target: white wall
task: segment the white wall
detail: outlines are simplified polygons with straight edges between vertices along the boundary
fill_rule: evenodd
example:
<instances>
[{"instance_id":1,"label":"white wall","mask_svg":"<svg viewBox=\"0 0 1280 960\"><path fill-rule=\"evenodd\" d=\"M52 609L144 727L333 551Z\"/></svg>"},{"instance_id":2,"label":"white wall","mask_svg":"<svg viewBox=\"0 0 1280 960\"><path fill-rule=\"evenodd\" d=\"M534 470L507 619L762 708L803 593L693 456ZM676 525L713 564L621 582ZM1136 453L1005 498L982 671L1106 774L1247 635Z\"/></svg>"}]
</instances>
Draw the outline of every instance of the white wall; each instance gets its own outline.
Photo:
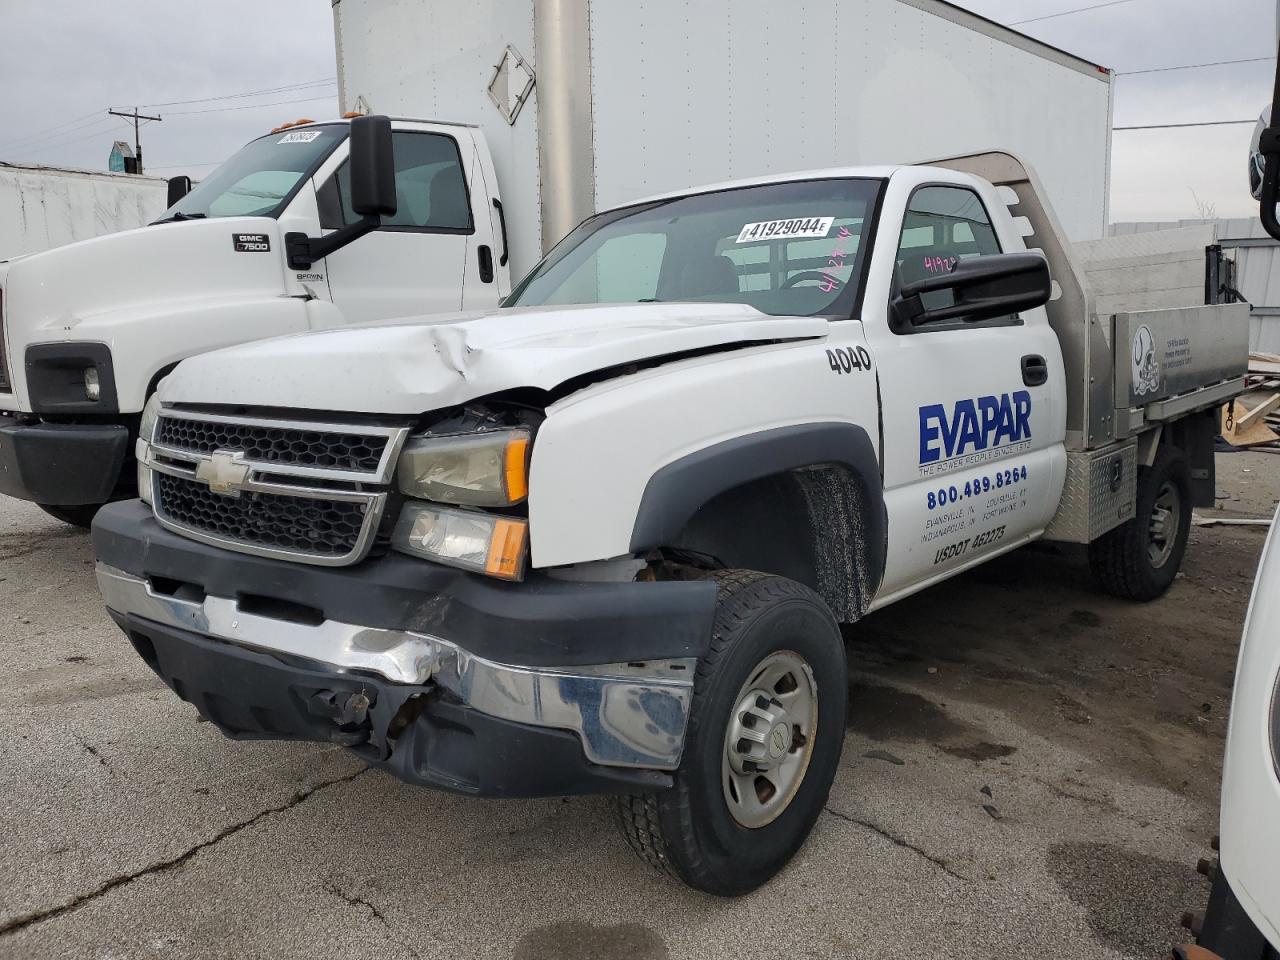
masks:
<instances>
[{"instance_id":1,"label":"white wall","mask_svg":"<svg viewBox=\"0 0 1280 960\"><path fill-rule=\"evenodd\" d=\"M505 45L510 43L531 63L534 57L533 0L466 0L465 4L437 0L343 0L334 9L342 110L352 110L361 96L373 112L422 119L480 124L492 153L508 221L512 281L517 280L540 259L540 209L537 158L537 95L527 101L514 126L509 126L489 98L486 87Z\"/></svg>"},{"instance_id":2,"label":"white wall","mask_svg":"<svg viewBox=\"0 0 1280 960\"><path fill-rule=\"evenodd\" d=\"M1110 128L1110 82L1106 74L1010 32L979 23L963 13L920 0L814 0L783 4L770 0L629 0L591 5L597 200L601 207L694 184L819 167L908 162L997 148L1018 153L1039 171L1059 217L1072 240L1100 238L1105 230Z\"/></svg>"},{"instance_id":3,"label":"white wall","mask_svg":"<svg viewBox=\"0 0 1280 960\"><path fill-rule=\"evenodd\" d=\"M142 226L158 217L166 208L167 189L165 181L157 178L55 170L45 168L0 166L0 259L39 252L54 247L110 233Z\"/></svg>"}]
</instances>

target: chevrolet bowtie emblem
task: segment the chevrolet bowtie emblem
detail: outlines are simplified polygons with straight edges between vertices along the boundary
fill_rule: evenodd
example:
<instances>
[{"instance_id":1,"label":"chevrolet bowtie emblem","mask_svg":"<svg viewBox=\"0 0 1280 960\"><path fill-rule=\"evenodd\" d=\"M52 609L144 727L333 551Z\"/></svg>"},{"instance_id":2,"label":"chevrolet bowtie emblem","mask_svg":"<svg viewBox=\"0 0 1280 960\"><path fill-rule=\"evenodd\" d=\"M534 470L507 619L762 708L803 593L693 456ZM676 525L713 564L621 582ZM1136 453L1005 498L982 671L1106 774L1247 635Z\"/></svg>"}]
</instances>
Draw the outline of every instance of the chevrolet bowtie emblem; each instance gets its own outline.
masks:
<instances>
[{"instance_id":1,"label":"chevrolet bowtie emblem","mask_svg":"<svg viewBox=\"0 0 1280 960\"><path fill-rule=\"evenodd\" d=\"M196 478L207 483L212 492L238 497L242 486L247 477L250 467L244 462L242 453L234 452L217 451L198 464L195 474Z\"/></svg>"}]
</instances>

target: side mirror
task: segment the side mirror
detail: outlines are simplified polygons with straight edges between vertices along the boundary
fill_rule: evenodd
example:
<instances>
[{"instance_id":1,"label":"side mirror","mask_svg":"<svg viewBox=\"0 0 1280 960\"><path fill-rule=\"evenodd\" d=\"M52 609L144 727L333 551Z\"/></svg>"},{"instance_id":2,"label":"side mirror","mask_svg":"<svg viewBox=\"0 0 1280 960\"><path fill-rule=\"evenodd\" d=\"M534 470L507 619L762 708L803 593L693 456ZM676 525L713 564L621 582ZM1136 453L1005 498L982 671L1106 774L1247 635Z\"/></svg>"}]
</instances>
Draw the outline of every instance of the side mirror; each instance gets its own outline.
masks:
<instances>
[{"instance_id":1,"label":"side mirror","mask_svg":"<svg viewBox=\"0 0 1280 960\"><path fill-rule=\"evenodd\" d=\"M166 208L170 208L183 199L192 190L192 179L185 174L167 179L167 204Z\"/></svg>"},{"instance_id":2,"label":"side mirror","mask_svg":"<svg viewBox=\"0 0 1280 960\"><path fill-rule=\"evenodd\" d=\"M1250 190L1254 200L1260 201L1262 197L1262 189L1265 172L1265 157L1262 152L1261 143L1262 136L1269 124L1270 110L1269 107L1262 115L1256 125L1252 136L1248 164L1248 172L1250 184Z\"/></svg>"},{"instance_id":3,"label":"side mirror","mask_svg":"<svg viewBox=\"0 0 1280 960\"><path fill-rule=\"evenodd\" d=\"M391 122L385 115L353 117L350 124L348 166L352 209L361 219L324 236L310 237L300 232L285 233L286 260L291 270L309 270L313 264L380 227L383 217L394 216L397 211L393 138Z\"/></svg>"},{"instance_id":4,"label":"side mirror","mask_svg":"<svg viewBox=\"0 0 1280 960\"><path fill-rule=\"evenodd\" d=\"M958 319L969 322L998 318L1042 306L1048 302L1052 294L1052 285L1047 260L1037 253L1018 253L976 257L957 261L950 272L928 277L904 286L890 303L890 322L895 332L906 332L924 325ZM950 291L949 302L927 307L924 302L925 295Z\"/></svg>"},{"instance_id":5,"label":"side mirror","mask_svg":"<svg viewBox=\"0 0 1280 960\"><path fill-rule=\"evenodd\" d=\"M361 217L391 217L397 212L392 130L390 118L378 115L353 118L350 125L349 146L349 167L352 210Z\"/></svg>"}]
</instances>

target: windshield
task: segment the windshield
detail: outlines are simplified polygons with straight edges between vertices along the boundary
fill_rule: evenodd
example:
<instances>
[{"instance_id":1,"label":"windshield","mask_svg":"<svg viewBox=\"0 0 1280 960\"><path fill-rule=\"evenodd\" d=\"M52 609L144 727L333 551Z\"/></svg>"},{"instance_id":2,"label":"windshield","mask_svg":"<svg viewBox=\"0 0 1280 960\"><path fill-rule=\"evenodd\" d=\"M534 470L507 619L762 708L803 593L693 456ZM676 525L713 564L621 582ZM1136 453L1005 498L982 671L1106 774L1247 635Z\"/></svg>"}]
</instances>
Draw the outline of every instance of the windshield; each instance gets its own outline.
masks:
<instances>
[{"instance_id":1,"label":"windshield","mask_svg":"<svg viewBox=\"0 0 1280 960\"><path fill-rule=\"evenodd\" d=\"M865 249L862 235L883 181L860 179L830 179L779 183L707 193L607 212L582 223L538 265L505 303L510 306L687 301L747 304L765 313L782 316L851 316L856 301Z\"/></svg>"},{"instance_id":2,"label":"windshield","mask_svg":"<svg viewBox=\"0 0 1280 960\"><path fill-rule=\"evenodd\" d=\"M216 170L162 216L158 222L196 217L274 216L295 188L347 134L347 124L336 124L277 132L250 142Z\"/></svg>"}]
</instances>

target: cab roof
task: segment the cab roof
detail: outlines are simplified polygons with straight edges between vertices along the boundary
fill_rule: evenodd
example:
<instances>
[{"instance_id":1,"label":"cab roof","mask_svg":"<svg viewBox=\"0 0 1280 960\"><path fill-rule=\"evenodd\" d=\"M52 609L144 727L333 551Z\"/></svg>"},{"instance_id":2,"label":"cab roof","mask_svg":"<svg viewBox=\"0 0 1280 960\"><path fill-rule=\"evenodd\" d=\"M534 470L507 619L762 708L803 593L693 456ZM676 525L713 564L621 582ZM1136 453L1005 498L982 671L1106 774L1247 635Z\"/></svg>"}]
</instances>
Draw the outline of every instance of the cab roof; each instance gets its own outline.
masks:
<instances>
[{"instance_id":1,"label":"cab roof","mask_svg":"<svg viewBox=\"0 0 1280 960\"><path fill-rule=\"evenodd\" d=\"M864 179L887 180L897 172L911 165L898 165L881 166L832 167L782 173L695 186L640 198L603 208L599 213L648 203L676 199L683 197L755 186L823 179Z\"/></svg>"}]
</instances>

